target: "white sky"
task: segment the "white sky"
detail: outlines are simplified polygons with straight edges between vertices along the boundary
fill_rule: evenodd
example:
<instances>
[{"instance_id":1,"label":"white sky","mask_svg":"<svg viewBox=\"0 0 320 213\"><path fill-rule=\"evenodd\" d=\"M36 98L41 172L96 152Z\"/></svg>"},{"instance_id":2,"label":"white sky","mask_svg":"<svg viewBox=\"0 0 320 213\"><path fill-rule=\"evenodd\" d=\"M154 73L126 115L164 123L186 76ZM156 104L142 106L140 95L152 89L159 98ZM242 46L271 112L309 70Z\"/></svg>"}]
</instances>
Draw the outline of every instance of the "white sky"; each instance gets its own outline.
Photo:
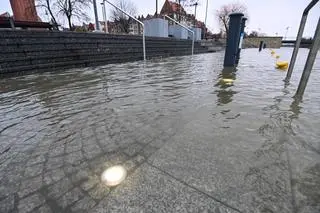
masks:
<instances>
[{"instance_id":1,"label":"white sky","mask_svg":"<svg viewBox=\"0 0 320 213\"><path fill-rule=\"evenodd\" d=\"M220 8L224 4L235 2L241 2L247 6L250 18L246 31L250 31L254 30L259 31L268 35L274 35L278 32L278 35L284 35L286 31L286 27L290 27L288 33L287 37L295 37L298 29L302 13L305 8L311 0L233 0L209 0L207 24L209 29L214 32L219 32L219 26L214 15L216 10ZM305 29L304 36L309 37L313 36L319 18L320 10L320 1L310 12ZM143 14L145 17L148 13L155 14L155 0L131 0L137 7L139 15ZM205 17L205 12L206 0L199 0L199 5L197 11L197 19L204 21ZM0 0L0 13L7 11L12 14L9 0ZM99 19L102 20L102 15L100 3L103 0L97 0L99 16ZM158 0L158 7L160 11L165 0ZM194 7L190 7L189 9L185 9L190 13L194 13ZM90 13L93 23L93 9ZM118 0L109 0L112 2L116 2ZM112 7L107 5L108 8Z\"/></svg>"}]
</instances>

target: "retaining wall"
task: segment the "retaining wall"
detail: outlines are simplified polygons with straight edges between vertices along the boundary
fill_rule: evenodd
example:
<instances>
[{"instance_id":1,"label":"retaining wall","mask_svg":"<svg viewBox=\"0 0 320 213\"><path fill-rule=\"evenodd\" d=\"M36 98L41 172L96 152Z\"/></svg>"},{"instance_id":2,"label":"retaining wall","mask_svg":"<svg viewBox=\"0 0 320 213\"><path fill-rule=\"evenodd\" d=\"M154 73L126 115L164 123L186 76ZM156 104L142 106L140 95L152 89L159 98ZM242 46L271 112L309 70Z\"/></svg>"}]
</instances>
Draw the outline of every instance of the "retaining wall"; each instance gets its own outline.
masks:
<instances>
[{"instance_id":1,"label":"retaining wall","mask_svg":"<svg viewBox=\"0 0 320 213\"><path fill-rule=\"evenodd\" d=\"M282 37L254 37L250 38L248 37L244 39L243 43L243 47L246 48L259 48L260 42L260 41L264 41L264 44L265 42L267 48L280 48L282 44Z\"/></svg>"},{"instance_id":2,"label":"retaining wall","mask_svg":"<svg viewBox=\"0 0 320 213\"><path fill-rule=\"evenodd\" d=\"M142 60L143 58L142 37L129 35L114 35L98 33L55 32L49 31L13 31L0 31L0 74L9 73L25 72L41 70L50 70L75 67L88 66L131 61ZM172 38L168 38L146 37L146 50L147 58L175 56L182 55L187 55L191 54L191 40L180 40ZM200 44L200 42L195 42L195 48L194 53L205 53L209 50Z\"/></svg>"}]
</instances>

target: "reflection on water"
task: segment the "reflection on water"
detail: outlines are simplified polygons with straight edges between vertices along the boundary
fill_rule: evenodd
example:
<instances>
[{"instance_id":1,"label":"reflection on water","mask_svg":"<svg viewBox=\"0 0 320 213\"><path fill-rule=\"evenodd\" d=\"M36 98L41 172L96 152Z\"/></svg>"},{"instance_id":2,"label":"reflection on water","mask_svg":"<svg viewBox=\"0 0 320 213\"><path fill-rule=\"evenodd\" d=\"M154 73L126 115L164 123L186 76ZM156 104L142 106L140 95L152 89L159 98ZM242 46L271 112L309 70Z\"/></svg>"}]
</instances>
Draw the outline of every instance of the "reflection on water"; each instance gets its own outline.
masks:
<instances>
[{"instance_id":1,"label":"reflection on water","mask_svg":"<svg viewBox=\"0 0 320 213\"><path fill-rule=\"evenodd\" d=\"M236 182L243 183L239 188L232 188L229 184L221 191L217 188L205 192L216 197L238 209L249 209L248 212L317 212L319 208L320 193L319 171L320 153L319 134L320 109L319 90L320 86L319 63L315 65L303 102L298 102L292 98L298 83L299 74L293 75L291 83L284 86L282 81L286 73L277 71L269 54L262 52L258 55L256 50L243 50L240 64L237 69L222 69L223 52L202 55L170 58L140 64L139 62L65 71L61 72L36 74L0 79L1 90L0 97L0 181L0 202L7 199L16 204L16 199L24 198L39 193L57 205L49 208L65 209L59 203L63 194L75 187L85 197L87 196L99 203L103 196L97 196L98 192L92 193L91 185L95 187L97 175L112 165L125 164L129 176L152 155L174 141L169 139L183 131L186 125L197 119L204 120L193 127L195 132L200 132L212 142L214 148L201 151L219 154L219 149L225 151L208 171L208 165L196 165L205 167L208 174L202 174L203 177L214 177L221 174L221 181L232 181L237 178ZM193 185L192 173L185 164L173 169L179 172L190 172L185 176L190 177L188 184ZM296 66L297 70L302 69L308 51L301 50ZM230 162L239 165L231 175L223 170ZM182 157L190 168L195 158L186 154ZM292 49L280 49L282 57L290 56ZM204 185L220 184L219 179L218 183L204 182L193 187L211 188ZM219 174L210 173L218 167ZM106 194L110 191L102 187ZM181 151L178 146L176 152Z\"/></svg>"},{"instance_id":2,"label":"reflection on water","mask_svg":"<svg viewBox=\"0 0 320 213\"><path fill-rule=\"evenodd\" d=\"M221 105L230 103L232 100L233 94L234 96L237 92L232 90L232 87L236 78L236 68L226 67L228 68L223 68L222 72L219 75L217 84L215 86L220 89L216 90L217 96L217 105Z\"/></svg>"}]
</instances>

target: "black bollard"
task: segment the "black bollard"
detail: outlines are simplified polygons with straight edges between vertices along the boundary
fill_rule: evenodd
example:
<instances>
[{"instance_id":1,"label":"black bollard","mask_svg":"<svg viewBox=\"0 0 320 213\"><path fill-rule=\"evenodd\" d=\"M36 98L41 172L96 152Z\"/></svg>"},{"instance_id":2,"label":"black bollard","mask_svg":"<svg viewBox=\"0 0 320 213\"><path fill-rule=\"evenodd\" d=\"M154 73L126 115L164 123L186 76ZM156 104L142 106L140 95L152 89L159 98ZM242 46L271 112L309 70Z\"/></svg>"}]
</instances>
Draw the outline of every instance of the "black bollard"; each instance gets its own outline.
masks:
<instances>
[{"instance_id":1,"label":"black bollard","mask_svg":"<svg viewBox=\"0 0 320 213\"><path fill-rule=\"evenodd\" d=\"M225 55L224 62L224 66L228 67L233 66L235 66L238 49L239 42L240 38L240 30L241 20L244 14L242 13L231 13L229 16L230 20L229 21L229 31L227 37L227 41Z\"/></svg>"},{"instance_id":2,"label":"black bollard","mask_svg":"<svg viewBox=\"0 0 320 213\"><path fill-rule=\"evenodd\" d=\"M240 38L238 48L236 59L236 66L239 63L240 55L242 47L242 45L244 37L244 33L245 25L247 18L245 17L243 17L241 21L240 34Z\"/></svg>"},{"instance_id":3,"label":"black bollard","mask_svg":"<svg viewBox=\"0 0 320 213\"><path fill-rule=\"evenodd\" d=\"M262 41L260 41L259 50L260 53L263 47L264 42Z\"/></svg>"},{"instance_id":4,"label":"black bollard","mask_svg":"<svg viewBox=\"0 0 320 213\"><path fill-rule=\"evenodd\" d=\"M263 49L265 49L267 47L265 42L263 45Z\"/></svg>"}]
</instances>

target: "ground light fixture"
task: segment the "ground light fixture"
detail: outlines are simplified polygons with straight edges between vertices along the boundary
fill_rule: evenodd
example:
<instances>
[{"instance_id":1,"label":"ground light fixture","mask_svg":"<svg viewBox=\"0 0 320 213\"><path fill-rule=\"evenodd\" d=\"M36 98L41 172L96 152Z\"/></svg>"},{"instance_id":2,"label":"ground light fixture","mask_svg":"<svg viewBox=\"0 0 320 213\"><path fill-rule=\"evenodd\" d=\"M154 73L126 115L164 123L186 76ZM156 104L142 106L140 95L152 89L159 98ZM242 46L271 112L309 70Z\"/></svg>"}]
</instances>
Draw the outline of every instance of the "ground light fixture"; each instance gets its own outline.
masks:
<instances>
[{"instance_id":1,"label":"ground light fixture","mask_svg":"<svg viewBox=\"0 0 320 213\"><path fill-rule=\"evenodd\" d=\"M101 181L108 186L114 186L119 185L124 179L125 181L126 175L127 177L127 172L125 168L124 167L120 165L116 165L109 168L104 171L101 176Z\"/></svg>"}]
</instances>

